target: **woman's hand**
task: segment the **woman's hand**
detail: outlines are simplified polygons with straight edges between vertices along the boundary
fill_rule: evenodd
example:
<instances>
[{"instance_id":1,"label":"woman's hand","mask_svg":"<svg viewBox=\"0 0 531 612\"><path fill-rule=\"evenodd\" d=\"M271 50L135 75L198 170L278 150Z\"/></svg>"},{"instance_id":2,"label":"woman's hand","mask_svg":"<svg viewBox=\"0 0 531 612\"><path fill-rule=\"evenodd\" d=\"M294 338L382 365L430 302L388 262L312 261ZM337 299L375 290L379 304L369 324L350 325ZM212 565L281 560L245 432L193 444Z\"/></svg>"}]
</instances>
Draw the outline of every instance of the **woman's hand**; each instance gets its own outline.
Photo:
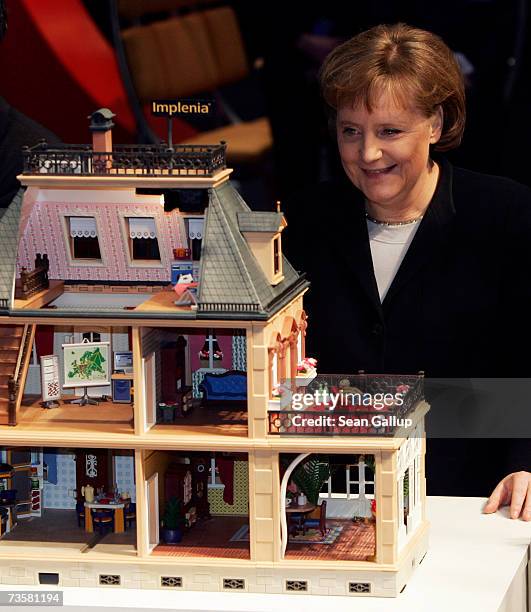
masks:
<instances>
[{"instance_id":1,"label":"woman's hand","mask_svg":"<svg viewBox=\"0 0 531 612\"><path fill-rule=\"evenodd\" d=\"M526 471L520 471L508 475L498 484L492 493L483 510L484 513L492 513L498 510L502 506L510 504L510 518L515 519L520 516L525 521L531 521L531 473Z\"/></svg>"}]
</instances>

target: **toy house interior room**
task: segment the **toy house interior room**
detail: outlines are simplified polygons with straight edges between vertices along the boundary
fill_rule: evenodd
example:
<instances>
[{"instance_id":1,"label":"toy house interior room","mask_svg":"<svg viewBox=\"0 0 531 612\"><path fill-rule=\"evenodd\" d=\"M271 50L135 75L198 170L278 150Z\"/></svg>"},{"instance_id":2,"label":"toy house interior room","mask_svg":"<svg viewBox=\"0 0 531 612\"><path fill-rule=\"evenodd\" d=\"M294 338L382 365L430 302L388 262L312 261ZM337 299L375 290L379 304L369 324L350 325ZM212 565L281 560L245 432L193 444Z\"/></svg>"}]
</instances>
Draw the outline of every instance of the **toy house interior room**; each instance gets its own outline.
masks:
<instances>
[{"instance_id":1,"label":"toy house interior room","mask_svg":"<svg viewBox=\"0 0 531 612\"><path fill-rule=\"evenodd\" d=\"M285 553L285 559L319 559L353 561L373 561L376 553L376 543L375 462L374 455L342 454L318 455L314 454L296 455L282 453L280 457L280 475L286 486L285 490L284 505L288 538Z\"/></svg>"},{"instance_id":2,"label":"toy house interior room","mask_svg":"<svg viewBox=\"0 0 531 612\"><path fill-rule=\"evenodd\" d=\"M144 460L144 471L146 482L149 529L149 543L153 555L183 557L212 557L250 559L249 526L249 484L248 457L247 453L147 451Z\"/></svg>"},{"instance_id":3,"label":"toy house interior room","mask_svg":"<svg viewBox=\"0 0 531 612\"><path fill-rule=\"evenodd\" d=\"M232 329L142 328L141 338L146 404L146 427L175 433L184 432L192 433L197 432L197 426L201 426L201 431L225 435L247 436L247 412L246 339L245 330Z\"/></svg>"},{"instance_id":4,"label":"toy house interior room","mask_svg":"<svg viewBox=\"0 0 531 612\"><path fill-rule=\"evenodd\" d=\"M2 396L3 422L23 428L48 428L52 422L54 430L67 429L76 429L124 433L132 433L134 424L133 419L133 360L130 328L114 326L89 327L54 325L33 325L9 326L0 326L0 348L3 359L1 376L4 384L0 389ZM9 379L17 382L13 399L9 401Z\"/></svg>"},{"instance_id":5,"label":"toy house interior room","mask_svg":"<svg viewBox=\"0 0 531 612\"><path fill-rule=\"evenodd\" d=\"M136 550L136 502L133 451L78 448L40 448L18 447L1 449L0 498L1 530L0 549L4 550L14 545L59 550L71 553L87 553L106 550L128 554Z\"/></svg>"}]
</instances>

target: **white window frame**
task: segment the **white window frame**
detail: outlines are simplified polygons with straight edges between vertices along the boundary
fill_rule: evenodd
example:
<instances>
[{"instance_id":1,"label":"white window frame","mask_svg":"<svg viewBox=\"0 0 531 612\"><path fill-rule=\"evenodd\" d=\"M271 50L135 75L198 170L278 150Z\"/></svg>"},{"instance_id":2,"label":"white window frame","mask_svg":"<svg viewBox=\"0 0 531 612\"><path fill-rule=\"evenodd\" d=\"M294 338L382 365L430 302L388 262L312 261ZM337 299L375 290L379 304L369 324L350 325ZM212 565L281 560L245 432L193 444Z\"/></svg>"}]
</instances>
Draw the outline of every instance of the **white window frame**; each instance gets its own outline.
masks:
<instances>
[{"instance_id":1,"label":"white window frame","mask_svg":"<svg viewBox=\"0 0 531 612\"><path fill-rule=\"evenodd\" d=\"M216 471L216 462L215 457L212 457L210 461L209 480L207 488L210 489L223 489L226 485L222 484Z\"/></svg>"},{"instance_id":2,"label":"white window frame","mask_svg":"<svg viewBox=\"0 0 531 612\"><path fill-rule=\"evenodd\" d=\"M96 215L86 215L80 214L76 215L68 211L61 213L63 218L63 229L66 247L65 250L66 256L70 265L78 267L105 267L104 255L100 238L100 231L98 219ZM96 227L96 236L98 243L100 254L100 258L74 258L74 246L73 241L76 238L71 236L71 219L75 219L77 218L87 218L94 219Z\"/></svg>"}]
</instances>

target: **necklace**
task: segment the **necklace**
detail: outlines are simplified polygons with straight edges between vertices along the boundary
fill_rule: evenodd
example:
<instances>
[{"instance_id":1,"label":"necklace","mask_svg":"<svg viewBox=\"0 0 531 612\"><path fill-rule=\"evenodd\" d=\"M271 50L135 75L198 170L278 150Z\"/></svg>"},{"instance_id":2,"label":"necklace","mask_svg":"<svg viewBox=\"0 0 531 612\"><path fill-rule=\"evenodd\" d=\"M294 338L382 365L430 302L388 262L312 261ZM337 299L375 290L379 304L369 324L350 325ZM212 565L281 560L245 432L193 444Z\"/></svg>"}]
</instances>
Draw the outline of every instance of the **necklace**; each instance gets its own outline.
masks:
<instances>
[{"instance_id":1,"label":"necklace","mask_svg":"<svg viewBox=\"0 0 531 612\"><path fill-rule=\"evenodd\" d=\"M366 219L373 223L378 225L389 226L401 226L410 225L418 222L422 220L424 215L420 215L420 216L413 219L402 221L384 221L378 220L369 215L369 214L366 210L365 213Z\"/></svg>"}]
</instances>

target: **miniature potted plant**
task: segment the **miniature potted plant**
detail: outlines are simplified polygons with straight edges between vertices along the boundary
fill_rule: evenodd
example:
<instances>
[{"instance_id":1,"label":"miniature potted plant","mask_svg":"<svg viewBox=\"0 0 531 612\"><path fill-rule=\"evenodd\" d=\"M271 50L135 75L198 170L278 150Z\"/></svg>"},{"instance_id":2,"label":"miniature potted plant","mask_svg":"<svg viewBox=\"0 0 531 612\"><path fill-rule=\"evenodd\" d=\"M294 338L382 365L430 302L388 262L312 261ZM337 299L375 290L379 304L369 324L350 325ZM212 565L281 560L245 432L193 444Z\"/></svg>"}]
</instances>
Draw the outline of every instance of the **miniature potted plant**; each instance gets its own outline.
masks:
<instances>
[{"instance_id":1,"label":"miniature potted plant","mask_svg":"<svg viewBox=\"0 0 531 612\"><path fill-rule=\"evenodd\" d=\"M167 501L161 523L161 539L167 544L178 544L182 539L182 528L185 524L185 519L182 515L182 502L174 496Z\"/></svg>"},{"instance_id":2,"label":"miniature potted plant","mask_svg":"<svg viewBox=\"0 0 531 612\"><path fill-rule=\"evenodd\" d=\"M296 382L297 386L307 386L317 375L316 364L317 366L317 360L313 358L308 357L305 358L297 364L297 369Z\"/></svg>"},{"instance_id":3,"label":"miniature potted plant","mask_svg":"<svg viewBox=\"0 0 531 612\"><path fill-rule=\"evenodd\" d=\"M292 473L292 478L300 491L299 498L301 493L306 497L308 502L317 506L319 499L319 494L323 485L330 477L331 472L328 457L323 458L316 455L312 455L300 464Z\"/></svg>"},{"instance_id":4,"label":"miniature potted plant","mask_svg":"<svg viewBox=\"0 0 531 612\"><path fill-rule=\"evenodd\" d=\"M159 403L160 422L165 423L173 423L175 415L175 407L173 404Z\"/></svg>"},{"instance_id":5,"label":"miniature potted plant","mask_svg":"<svg viewBox=\"0 0 531 612\"><path fill-rule=\"evenodd\" d=\"M207 350L203 349L199 351L199 355L200 365L203 368L208 368L209 366L209 350Z\"/></svg>"}]
</instances>

